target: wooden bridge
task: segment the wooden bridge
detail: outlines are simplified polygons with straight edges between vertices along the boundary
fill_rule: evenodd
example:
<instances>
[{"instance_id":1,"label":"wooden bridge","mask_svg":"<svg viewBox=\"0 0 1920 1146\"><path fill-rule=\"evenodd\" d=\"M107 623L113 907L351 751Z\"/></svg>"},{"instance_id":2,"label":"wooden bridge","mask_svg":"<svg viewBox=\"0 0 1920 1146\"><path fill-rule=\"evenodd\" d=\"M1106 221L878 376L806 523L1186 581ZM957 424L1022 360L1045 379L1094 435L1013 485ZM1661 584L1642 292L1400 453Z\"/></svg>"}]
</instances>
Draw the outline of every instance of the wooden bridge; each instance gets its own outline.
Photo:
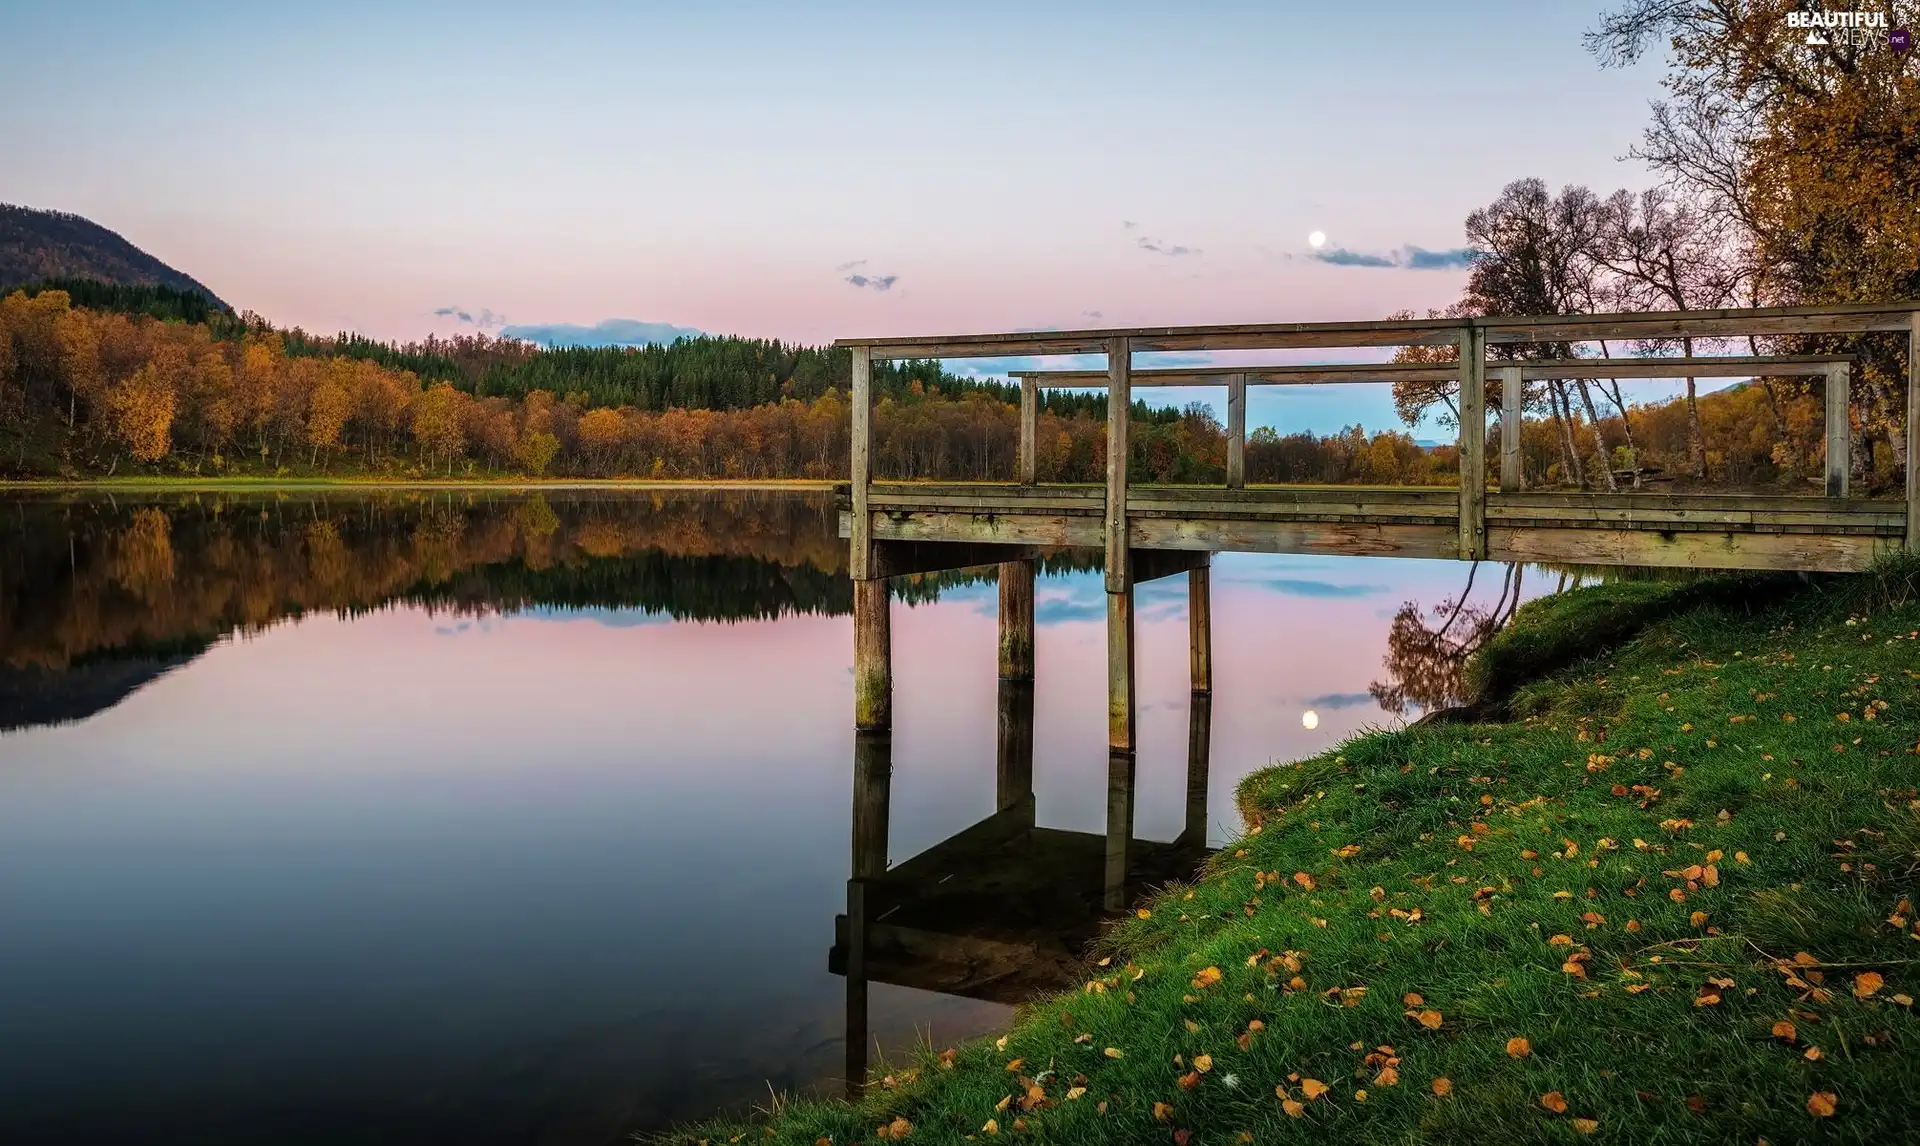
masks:
<instances>
[{"instance_id":1,"label":"wooden bridge","mask_svg":"<svg viewBox=\"0 0 1920 1146\"><path fill-rule=\"evenodd\" d=\"M1083 546L1104 550L1108 618L1110 750L1130 759L1134 748L1133 585L1182 571L1189 575L1194 691L1210 691L1209 555L1229 551L1853 572L1898 547L1920 549L1920 300L1892 304L1558 316L1116 329L840 341L852 354L852 468L842 521L855 587L856 726L873 732L891 728L891 666L886 577L991 563L1001 565L1001 677L1032 679L1033 556L1042 547ZM1827 417L1827 470L1823 494L1809 496L1525 490L1519 462L1525 383L1532 379L1767 377L1786 375L1823 379ZM1245 397L1247 386L1405 381L1452 381L1458 386L1460 480L1456 489L1245 485ZM932 484L873 480L871 362L889 360L1105 354L1106 371L1023 372L1018 470L1006 483ZM1904 498L1854 498L1848 480L1851 359L1843 357L1548 358L1528 353L1608 340L1722 343L1735 339L1862 334L1898 331L1907 343L1906 482ZM1127 442L1132 385L1225 387L1228 399L1226 483L1218 488L1137 485L1129 482ZM1108 393L1107 479L1103 487L1038 484L1035 476L1038 391L1042 386L1105 387ZM1454 347L1456 360L1412 365L1239 364L1202 369L1134 370L1134 353L1173 351L1286 351L1404 347ZM1499 433L1488 434L1488 378L1498 380Z\"/></svg>"}]
</instances>

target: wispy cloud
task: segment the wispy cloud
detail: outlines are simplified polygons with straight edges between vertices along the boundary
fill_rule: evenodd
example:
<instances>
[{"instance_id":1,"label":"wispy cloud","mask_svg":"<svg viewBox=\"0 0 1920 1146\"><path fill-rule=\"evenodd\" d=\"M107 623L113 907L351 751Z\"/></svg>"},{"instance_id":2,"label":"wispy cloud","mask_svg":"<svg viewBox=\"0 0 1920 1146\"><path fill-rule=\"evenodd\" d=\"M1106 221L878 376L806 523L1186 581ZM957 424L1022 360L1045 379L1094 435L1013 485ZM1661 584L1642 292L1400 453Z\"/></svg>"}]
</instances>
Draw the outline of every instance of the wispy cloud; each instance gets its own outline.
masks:
<instances>
[{"instance_id":1,"label":"wispy cloud","mask_svg":"<svg viewBox=\"0 0 1920 1146\"><path fill-rule=\"evenodd\" d=\"M835 269L837 273L844 273L865 265L869 261L866 259L858 259L837 265Z\"/></svg>"},{"instance_id":2,"label":"wispy cloud","mask_svg":"<svg viewBox=\"0 0 1920 1146\"><path fill-rule=\"evenodd\" d=\"M867 275L860 272L845 276L843 281L857 288L883 292L890 291L898 280L898 275Z\"/></svg>"},{"instance_id":3,"label":"wispy cloud","mask_svg":"<svg viewBox=\"0 0 1920 1146\"><path fill-rule=\"evenodd\" d=\"M433 315L440 317L451 317L463 324L472 325L482 329L489 329L506 325L506 316L494 313L488 309L482 308L477 315L463 308L455 306L448 306L435 309Z\"/></svg>"},{"instance_id":4,"label":"wispy cloud","mask_svg":"<svg viewBox=\"0 0 1920 1146\"><path fill-rule=\"evenodd\" d=\"M1105 317L1102 311L1096 310L1087 310L1080 313L1084 317L1099 320Z\"/></svg>"},{"instance_id":5,"label":"wispy cloud","mask_svg":"<svg viewBox=\"0 0 1920 1146\"><path fill-rule=\"evenodd\" d=\"M1121 222L1122 229L1125 231L1131 231L1137 228L1138 224L1136 221L1123 219Z\"/></svg>"},{"instance_id":6,"label":"wispy cloud","mask_svg":"<svg viewBox=\"0 0 1920 1146\"><path fill-rule=\"evenodd\" d=\"M1470 247L1438 251L1407 245L1393 252L1383 253L1356 251L1338 247L1307 252L1307 257L1330 265L1369 268L1390 268L1420 270L1455 270L1470 266L1474 252Z\"/></svg>"},{"instance_id":7,"label":"wispy cloud","mask_svg":"<svg viewBox=\"0 0 1920 1146\"><path fill-rule=\"evenodd\" d=\"M1171 243L1142 236L1136 242L1140 249L1159 254L1176 257L1201 254L1201 249Z\"/></svg>"}]
</instances>

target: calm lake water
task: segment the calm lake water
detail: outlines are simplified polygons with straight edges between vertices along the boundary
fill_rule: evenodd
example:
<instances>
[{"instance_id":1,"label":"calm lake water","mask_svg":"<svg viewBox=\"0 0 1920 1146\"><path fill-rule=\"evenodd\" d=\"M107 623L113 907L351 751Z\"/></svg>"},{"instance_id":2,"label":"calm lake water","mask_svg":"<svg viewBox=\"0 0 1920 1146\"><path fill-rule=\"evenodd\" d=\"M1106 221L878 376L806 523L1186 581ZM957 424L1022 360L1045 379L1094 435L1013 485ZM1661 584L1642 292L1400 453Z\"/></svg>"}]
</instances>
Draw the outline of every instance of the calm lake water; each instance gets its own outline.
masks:
<instances>
[{"instance_id":1,"label":"calm lake water","mask_svg":"<svg viewBox=\"0 0 1920 1146\"><path fill-rule=\"evenodd\" d=\"M829 499L797 494L434 495L0 499L0 1139L10 1143L603 1143L802 1089L834 1091L848 1072L848 1029L877 1056L994 1031L1023 993L1044 988L1096 923L1100 869L1083 861L1106 826L1104 619L1100 574L1064 558L1038 583L1038 677L1029 700L1034 830L935 855L847 924L852 865L905 862L995 814L1006 770L1003 728L1027 737L1026 710L995 681L995 584L963 573L897 586L891 779L870 753L861 772L865 845L854 847L856 744L851 724L851 591ZM1459 596L1466 565L1402 560L1220 556L1214 570L1215 689L1209 710L1190 706L1184 577L1140 587L1137 839L1220 843L1239 828L1231 793L1247 772L1400 719L1374 702L1395 610ZM863 938L865 982L846 980L852 929ZM1191 868L1192 852L1161 848L1142 862ZM1491 605L1501 578L1483 569L1473 598ZM1190 762L1190 721L1209 733Z\"/></svg>"}]
</instances>

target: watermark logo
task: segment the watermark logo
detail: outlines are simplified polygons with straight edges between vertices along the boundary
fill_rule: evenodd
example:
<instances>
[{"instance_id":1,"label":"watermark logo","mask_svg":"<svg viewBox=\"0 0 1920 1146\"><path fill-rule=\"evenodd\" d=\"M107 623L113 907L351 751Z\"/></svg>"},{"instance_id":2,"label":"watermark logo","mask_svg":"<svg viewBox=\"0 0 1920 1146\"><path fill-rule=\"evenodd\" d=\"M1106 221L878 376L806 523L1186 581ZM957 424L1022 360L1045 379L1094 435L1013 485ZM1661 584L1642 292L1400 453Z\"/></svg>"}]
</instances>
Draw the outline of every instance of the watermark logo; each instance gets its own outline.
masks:
<instances>
[{"instance_id":1,"label":"watermark logo","mask_svg":"<svg viewBox=\"0 0 1920 1146\"><path fill-rule=\"evenodd\" d=\"M1914 36L1911 30L1903 27L1891 30L1888 35L1889 46L1896 52L1904 52L1913 48Z\"/></svg>"},{"instance_id":2,"label":"watermark logo","mask_svg":"<svg viewBox=\"0 0 1920 1146\"><path fill-rule=\"evenodd\" d=\"M1907 50L1902 45L1911 46L1911 33L1904 29L1891 30L1888 12L1854 11L1795 11L1787 14L1787 25L1790 30L1804 33L1804 42L1811 46L1827 46L1835 44L1851 44L1861 46L1884 40L1897 50Z\"/></svg>"}]
</instances>

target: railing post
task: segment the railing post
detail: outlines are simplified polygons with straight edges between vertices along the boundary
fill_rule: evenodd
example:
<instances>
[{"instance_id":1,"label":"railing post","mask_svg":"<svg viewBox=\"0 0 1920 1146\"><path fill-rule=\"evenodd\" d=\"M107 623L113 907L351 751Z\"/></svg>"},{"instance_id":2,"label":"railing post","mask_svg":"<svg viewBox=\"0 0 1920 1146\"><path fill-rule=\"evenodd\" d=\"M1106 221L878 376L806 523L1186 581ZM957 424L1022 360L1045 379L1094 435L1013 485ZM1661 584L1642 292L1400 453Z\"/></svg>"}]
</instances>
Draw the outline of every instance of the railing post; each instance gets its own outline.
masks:
<instances>
[{"instance_id":1,"label":"railing post","mask_svg":"<svg viewBox=\"0 0 1920 1146\"><path fill-rule=\"evenodd\" d=\"M1825 386L1825 431L1826 441L1825 496L1844 499L1849 493L1851 432L1850 411L1850 364L1838 363L1827 367Z\"/></svg>"},{"instance_id":2,"label":"railing post","mask_svg":"<svg viewBox=\"0 0 1920 1146\"><path fill-rule=\"evenodd\" d=\"M1245 488L1245 468L1246 374L1233 374L1228 376L1226 463L1226 486L1230 489Z\"/></svg>"},{"instance_id":3,"label":"railing post","mask_svg":"<svg viewBox=\"0 0 1920 1146\"><path fill-rule=\"evenodd\" d=\"M1500 489L1502 493L1520 492L1524 481L1522 445L1522 424L1524 401L1524 388L1522 368L1516 365L1501 368L1502 386L1500 476Z\"/></svg>"},{"instance_id":4,"label":"railing post","mask_svg":"<svg viewBox=\"0 0 1920 1146\"><path fill-rule=\"evenodd\" d=\"M1478 560L1486 557L1485 517L1485 450L1486 428L1485 401L1485 331L1470 323L1459 334L1460 361L1459 410L1459 503L1458 526L1459 552L1462 559Z\"/></svg>"},{"instance_id":5,"label":"railing post","mask_svg":"<svg viewBox=\"0 0 1920 1146\"><path fill-rule=\"evenodd\" d=\"M1920 551L1920 311L1915 311L1909 316L1908 387L1905 434L1907 459L1906 486L1907 514L1906 544L1909 550Z\"/></svg>"},{"instance_id":6,"label":"railing post","mask_svg":"<svg viewBox=\"0 0 1920 1146\"><path fill-rule=\"evenodd\" d=\"M1037 439L1038 379L1029 376L1021 378L1018 468L1017 480L1023 485L1032 485L1036 483L1037 471Z\"/></svg>"},{"instance_id":7,"label":"railing post","mask_svg":"<svg viewBox=\"0 0 1920 1146\"><path fill-rule=\"evenodd\" d=\"M851 407L850 474L853 519L848 575L857 582L870 577L872 558L872 528L869 500L871 475L870 458L872 440L871 351L867 346L851 347Z\"/></svg>"},{"instance_id":8,"label":"railing post","mask_svg":"<svg viewBox=\"0 0 1920 1146\"><path fill-rule=\"evenodd\" d=\"M1130 574L1127 510L1131 355L1130 340L1122 336L1108 339L1109 378L1108 444L1105 525L1105 581L1107 605L1110 752L1132 755L1135 745L1133 587ZM1130 799L1127 820L1131 823Z\"/></svg>"}]
</instances>

